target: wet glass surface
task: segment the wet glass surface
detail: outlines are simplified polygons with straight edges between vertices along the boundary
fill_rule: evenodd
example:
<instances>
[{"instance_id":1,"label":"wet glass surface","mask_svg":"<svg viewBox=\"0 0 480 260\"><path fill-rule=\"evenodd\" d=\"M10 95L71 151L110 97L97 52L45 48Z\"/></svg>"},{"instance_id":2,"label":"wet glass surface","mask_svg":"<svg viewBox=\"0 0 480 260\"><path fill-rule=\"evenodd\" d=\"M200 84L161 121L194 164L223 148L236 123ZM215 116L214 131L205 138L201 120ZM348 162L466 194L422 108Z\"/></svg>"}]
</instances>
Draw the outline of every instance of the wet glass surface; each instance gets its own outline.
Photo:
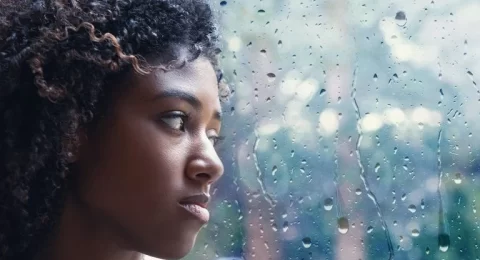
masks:
<instances>
[{"instance_id":1,"label":"wet glass surface","mask_svg":"<svg viewBox=\"0 0 480 260\"><path fill-rule=\"evenodd\" d=\"M472 0L415 1L331 0L314 1L254 0L232 1L210 1L220 16L222 43L221 63L224 75L234 92L230 101L224 104L225 119L222 134L228 136L220 150L225 165L225 175L212 192L211 221L199 236L196 246L187 259L479 259L478 240L480 236L476 200L480 195L479 175L480 93L477 83L480 79L480 35L475 27L480 25L480 2Z\"/></svg>"}]
</instances>

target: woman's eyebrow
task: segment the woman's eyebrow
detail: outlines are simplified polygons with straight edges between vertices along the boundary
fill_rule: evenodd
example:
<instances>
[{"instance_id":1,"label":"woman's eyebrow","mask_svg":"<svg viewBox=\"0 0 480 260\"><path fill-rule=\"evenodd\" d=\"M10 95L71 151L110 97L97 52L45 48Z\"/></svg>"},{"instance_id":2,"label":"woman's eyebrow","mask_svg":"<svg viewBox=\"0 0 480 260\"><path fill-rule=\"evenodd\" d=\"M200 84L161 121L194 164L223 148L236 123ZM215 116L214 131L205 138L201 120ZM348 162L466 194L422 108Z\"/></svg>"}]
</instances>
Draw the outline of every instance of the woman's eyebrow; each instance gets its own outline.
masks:
<instances>
[{"instance_id":1,"label":"woman's eyebrow","mask_svg":"<svg viewBox=\"0 0 480 260\"><path fill-rule=\"evenodd\" d=\"M190 93L177 89L166 89L156 95L155 96L152 100L153 101L158 101L159 99L170 98L175 98L180 99L187 102L188 103L193 107L196 109L201 109L202 105L200 101L197 97Z\"/></svg>"},{"instance_id":2,"label":"woman's eyebrow","mask_svg":"<svg viewBox=\"0 0 480 260\"><path fill-rule=\"evenodd\" d=\"M165 89L167 90L163 90L152 99L152 101L158 101L159 99L170 98L175 98L180 99L188 103L193 107L198 110L202 110L202 104L198 98L192 94L178 89ZM214 118L219 121L221 121L222 117L222 115L221 111L216 110L214 113Z\"/></svg>"}]
</instances>

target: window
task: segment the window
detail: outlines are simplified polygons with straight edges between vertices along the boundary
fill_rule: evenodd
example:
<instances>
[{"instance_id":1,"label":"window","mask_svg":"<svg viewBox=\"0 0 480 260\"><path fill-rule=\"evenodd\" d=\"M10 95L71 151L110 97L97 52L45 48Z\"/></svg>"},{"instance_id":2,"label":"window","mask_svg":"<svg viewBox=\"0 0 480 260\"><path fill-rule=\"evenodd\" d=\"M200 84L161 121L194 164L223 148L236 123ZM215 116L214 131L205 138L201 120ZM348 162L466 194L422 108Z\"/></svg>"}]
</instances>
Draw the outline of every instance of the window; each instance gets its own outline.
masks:
<instances>
[{"instance_id":1,"label":"window","mask_svg":"<svg viewBox=\"0 0 480 260\"><path fill-rule=\"evenodd\" d=\"M223 45L221 62L225 77L234 90L233 98L225 106L224 134L228 137L220 150L225 166L225 175L213 191L212 220L199 236L195 248L186 259L388 259L394 255L396 259L475 259L480 257L477 200L480 196L479 173L480 105L480 36L476 27L480 25L480 2L475 0L382 1L366 0L309 0L297 1L275 0L238 0L234 1L211 1L220 14Z\"/></svg>"}]
</instances>

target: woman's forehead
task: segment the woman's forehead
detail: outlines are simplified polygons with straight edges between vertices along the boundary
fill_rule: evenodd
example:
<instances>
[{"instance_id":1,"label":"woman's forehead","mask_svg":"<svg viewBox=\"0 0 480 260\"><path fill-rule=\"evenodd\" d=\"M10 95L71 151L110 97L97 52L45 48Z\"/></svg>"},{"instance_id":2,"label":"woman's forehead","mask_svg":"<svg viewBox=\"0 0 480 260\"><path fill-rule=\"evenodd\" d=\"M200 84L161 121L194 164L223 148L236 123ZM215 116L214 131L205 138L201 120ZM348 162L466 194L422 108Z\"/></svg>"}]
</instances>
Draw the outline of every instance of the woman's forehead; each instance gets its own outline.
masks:
<instances>
[{"instance_id":1,"label":"woman's forehead","mask_svg":"<svg viewBox=\"0 0 480 260\"><path fill-rule=\"evenodd\" d=\"M187 63L183 67L167 71L159 69L153 71L152 73L145 75L134 74L129 81L129 85L141 86L140 90L145 97L146 98L166 90L178 90L189 93L202 101L213 105L220 106L219 99L218 85L217 76L212 65L208 59L203 58L199 58L191 62Z\"/></svg>"}]
</instances>

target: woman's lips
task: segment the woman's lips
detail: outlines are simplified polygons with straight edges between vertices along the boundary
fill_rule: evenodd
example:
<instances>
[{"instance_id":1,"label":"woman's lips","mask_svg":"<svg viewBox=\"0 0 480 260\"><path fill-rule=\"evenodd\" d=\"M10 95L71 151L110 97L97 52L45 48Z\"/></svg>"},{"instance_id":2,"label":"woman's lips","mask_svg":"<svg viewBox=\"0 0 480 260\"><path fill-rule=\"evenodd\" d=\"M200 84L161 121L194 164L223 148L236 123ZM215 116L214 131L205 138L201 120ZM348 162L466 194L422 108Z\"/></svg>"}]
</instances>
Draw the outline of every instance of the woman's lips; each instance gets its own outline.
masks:
<instances>
[{"instance_id":1,"label":"woman's lips","mask_svg":"<svg viewBox=\"0 0 480 260\"><path fill-rule=\"evenodd\" d=\"M180 206L197 218L204 223L204 224L208 222L209 220L210 215L208 210L206 208L196 204L193 204L181 203Z\"/></svg>"}]
</instances>

